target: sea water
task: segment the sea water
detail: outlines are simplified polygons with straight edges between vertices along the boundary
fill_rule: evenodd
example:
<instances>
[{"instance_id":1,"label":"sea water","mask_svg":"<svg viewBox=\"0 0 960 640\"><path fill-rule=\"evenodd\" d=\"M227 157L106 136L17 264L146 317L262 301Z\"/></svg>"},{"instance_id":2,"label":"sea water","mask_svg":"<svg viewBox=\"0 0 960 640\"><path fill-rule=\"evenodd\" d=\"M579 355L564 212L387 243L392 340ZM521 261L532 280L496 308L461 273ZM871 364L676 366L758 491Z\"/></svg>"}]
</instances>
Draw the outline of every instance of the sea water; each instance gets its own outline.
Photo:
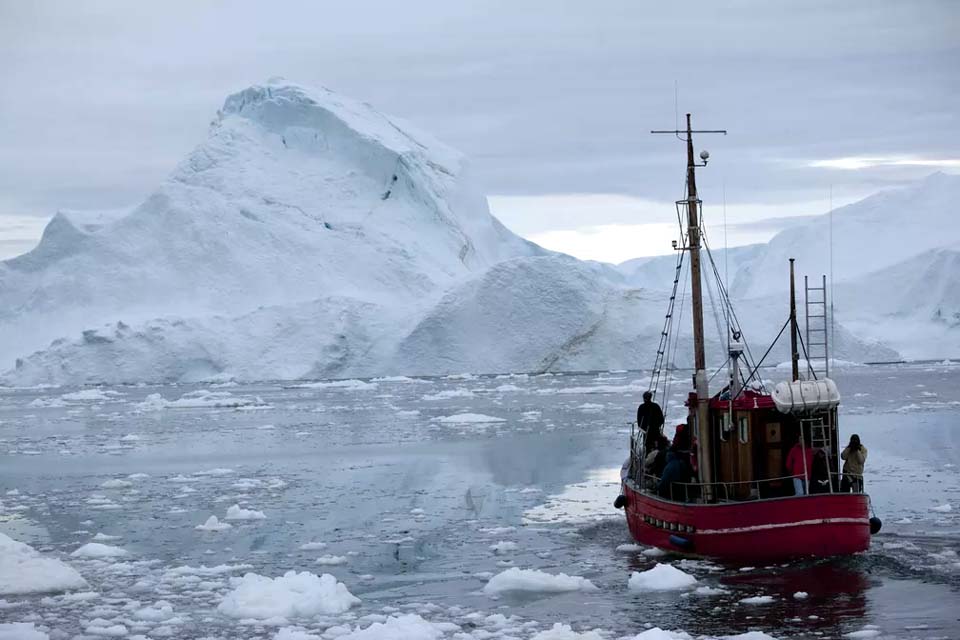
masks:
<instances>
[{"instance_id":1,"label":"sea water","mask_svg":"<svg viewBox=\"0 0 960 640\"><path fill-rule=\"evenodd\" d=\"M672 633L720 637L755 631L779 638L857 637L938 638L960 635L960 365L945 363L847 368L834 373L842 394L841 438L857 432L868 449L865 487L884 526L867 553L843 559L798 561L768 566L742 566L663 555L632 543L621 512L612 508L635 408L649 380L640 372L379 379L330 383L271 383L0 390L0 531L76 568L90 584L83 594L0 595L0 622L30 622L53 638L100 637L107 633L184 638L344 637L373 625L368 637L497 638L630 638L656 626ZM247 573L276 578L289 571L331 574L361 602L339 614L231 617L220 606ZM629 590L630 575L653 569L660 562L694 577L697 583L666 591ZM526 570L527 591L485 589L492 577L513 569ZM685 381L677 380L667 405L668 429L684 415ZM128 552L124 556L70 557L72 552L93 540ZM558 591L559 574L584 578L592 588ZM212 516L230 528L198 530ZM782 372L764 372L774 382Z\"/></svg>"}]
</instances>

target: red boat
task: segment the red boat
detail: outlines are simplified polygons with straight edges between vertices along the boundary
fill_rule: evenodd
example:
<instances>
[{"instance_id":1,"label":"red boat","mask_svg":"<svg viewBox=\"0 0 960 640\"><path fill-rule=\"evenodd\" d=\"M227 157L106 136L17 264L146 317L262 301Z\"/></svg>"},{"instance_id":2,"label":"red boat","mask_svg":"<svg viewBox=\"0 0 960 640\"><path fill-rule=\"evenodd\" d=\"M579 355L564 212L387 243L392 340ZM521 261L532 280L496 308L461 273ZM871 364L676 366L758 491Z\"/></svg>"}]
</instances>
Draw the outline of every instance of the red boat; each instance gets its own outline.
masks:
<instances>
[{"instance_id":1,"label":"red boat","mask_svg":"<svg viewBox=\"0 0 960 640\"><path fill-rule=\"evenodd\" d=\"M696 187L696 168L705 166L710 155L701 151L699 165L694 156L693 133L725 133L725 131L693 131L688 113L686 130L652 132L673 134L687 142L687 197L677 202L679 219L683 220L674 286L651 379L650 393L669 399L671 359L678 343L673 328L675 307L681 316L685 295L677 295L686 256L689 261L695 368L692 390L685 404L686 418L671 446L660 433L661 424L634 424L629 457L622 472L622 490L614 505L625 510L629 531L638 542L674 552L740 562L769 562L804 556L826 557L852 554L868 550L871 535L880 529L880 520L870 517L870 497L862 492L862 479L841 475L838 421L839 391L829 376L827 278L820 287L806 285L806 341L798 334L793 263L790 259L790 311L781 333L790 328L792 378L769 390L759 377L761 361L753 362L725 288L700 231L702 221ZM727 325L727 379L723 389L710 396L704 346L701 266L702 250L707 254ZM805 353L805 366L801 380L798 338ZM792 472L786 470L786 461L794 465ZM795 460L803 461L799 474Z\"/></svg>"}]
</instances>

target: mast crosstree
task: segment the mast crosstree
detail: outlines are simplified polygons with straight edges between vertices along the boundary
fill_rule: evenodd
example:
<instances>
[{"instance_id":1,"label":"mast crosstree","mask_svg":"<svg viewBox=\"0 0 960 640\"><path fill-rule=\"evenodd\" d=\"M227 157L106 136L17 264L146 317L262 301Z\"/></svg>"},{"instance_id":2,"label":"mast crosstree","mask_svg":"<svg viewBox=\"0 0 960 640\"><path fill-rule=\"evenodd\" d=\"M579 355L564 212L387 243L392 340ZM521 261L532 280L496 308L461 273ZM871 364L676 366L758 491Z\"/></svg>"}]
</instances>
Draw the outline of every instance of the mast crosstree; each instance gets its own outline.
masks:
<instances>
[{"instance_id":1,"label":"mast crosstree","mask_svg":"<svg viewBox=\"0 0 960 640\"><path fill-rule=\"evenodd\" d=\"M696 167L705 167L710 155L705 151L700 153L701 164L697 164L694 151L693 133L717 133L726 135L726 130L692 130L691 113L686 115L686 130L652 130L651 134L675 134L678 138L684 133L687 146L687 159L686 200L681 202L687 207L687 228L688 244L684 249L690 252L691 297L692 305L695 366L694 383L697 399L695 433L697 432L699 473L701 481L709 493L713 476L712 469L712 446L708 424L708 413L709 393L704 345L702 286L700 253L701 245L701 236L699 206L696 183ZM712 496L703 496L709 500Z\"/></svg>"}]
</instances>

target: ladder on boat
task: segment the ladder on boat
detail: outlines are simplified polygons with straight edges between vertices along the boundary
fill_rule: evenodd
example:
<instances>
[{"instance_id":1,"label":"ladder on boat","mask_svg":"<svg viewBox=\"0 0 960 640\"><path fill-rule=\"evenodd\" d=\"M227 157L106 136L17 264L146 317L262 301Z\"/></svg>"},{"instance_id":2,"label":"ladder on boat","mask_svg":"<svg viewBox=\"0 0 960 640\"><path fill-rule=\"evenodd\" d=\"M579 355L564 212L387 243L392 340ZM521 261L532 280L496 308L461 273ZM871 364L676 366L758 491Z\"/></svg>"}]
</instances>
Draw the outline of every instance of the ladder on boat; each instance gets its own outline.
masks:
<instances>
[{"instance_id":1,"label":"ladder on boat","mask_svg":"<svg viewBox=\"0 0 960 640\"><path fill-rule=\"evenodd\" d=\"M807 361L806 372L802 377L817 379L829 377L828 310L826 275L822 275L821 286L811 286L808 275L804 277L805 291L805 342Z\"/></svg>"}]
</instances>

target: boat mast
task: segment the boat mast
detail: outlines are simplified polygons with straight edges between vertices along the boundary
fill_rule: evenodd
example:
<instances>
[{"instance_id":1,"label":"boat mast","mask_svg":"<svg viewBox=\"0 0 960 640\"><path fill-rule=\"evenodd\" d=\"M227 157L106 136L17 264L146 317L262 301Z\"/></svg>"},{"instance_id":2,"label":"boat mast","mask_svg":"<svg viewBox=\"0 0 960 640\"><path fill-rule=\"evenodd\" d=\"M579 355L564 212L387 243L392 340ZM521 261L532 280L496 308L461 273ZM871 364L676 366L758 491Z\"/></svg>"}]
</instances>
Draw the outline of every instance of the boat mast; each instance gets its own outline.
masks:
<instances>
[{"instance_id":1,"label":"boat mast","mask_svg":"<svg viewBox=\"0 0 960 640\"><path fill-rule=\"evenodd\" d=\"M697 193L695 173L696 167L706 165L709 154L704 151L700 155L703 164L696 164L692 133L721 133L726 134L726 130L711 130L693 131L691 121L691 113L686 115L686 131L654 131L650 133L663 133L686 134L687 156L686 201L679 202L686 205L687 213L688 250L690 254L691 297L692 305L695 366L694 383L697 400L695 425L698 443L698 462L700 482L705 484L703 497L707 501L712 500L712 462L713 458L712 435L709 428L709 419L708 408L710 399L705 360L700 249L701 243L701 232L699 224L699 201Z\"/></svg>"},{"instance_id":2,"label":"boat mast","mask_svg":"<svg viewBox=\"0 0 960 640\"><path fill-rule=\"evenodd\" d=\"M790 319L791 341L791 360L792 380L795 381L799 380L799 355L797 341L798 330L797 321L795 291L794 266L794 258L789 258L790 284Z\"/></svg>"}]
</instances>

